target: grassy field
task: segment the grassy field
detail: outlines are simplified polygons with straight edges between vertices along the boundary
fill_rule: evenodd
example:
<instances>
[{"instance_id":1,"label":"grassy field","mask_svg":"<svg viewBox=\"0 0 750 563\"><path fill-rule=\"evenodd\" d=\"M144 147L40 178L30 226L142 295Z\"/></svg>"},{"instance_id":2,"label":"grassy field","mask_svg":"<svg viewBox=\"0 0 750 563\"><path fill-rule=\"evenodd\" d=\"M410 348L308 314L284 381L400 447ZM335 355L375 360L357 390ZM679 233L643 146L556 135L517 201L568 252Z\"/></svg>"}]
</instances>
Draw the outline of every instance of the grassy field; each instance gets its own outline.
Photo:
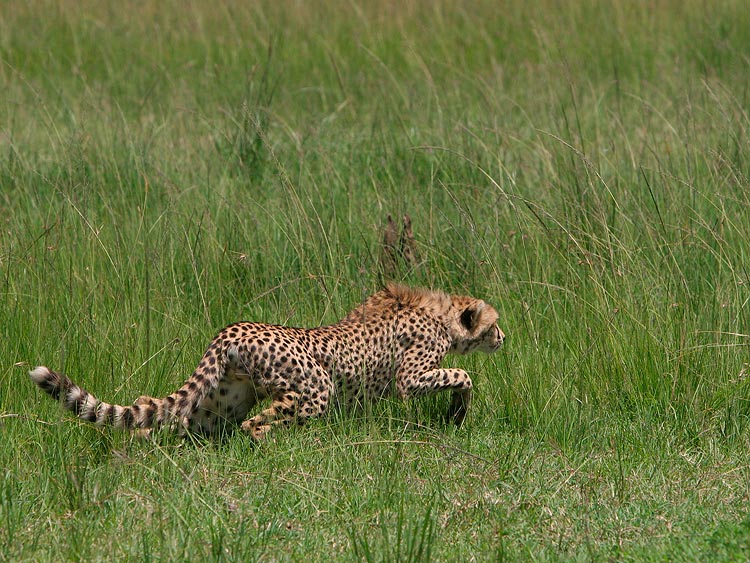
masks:
<instances>
[{"instance_id":1,"label":"grassy field","mask_svg":"<svg viewBox=\"0 0 750 563\"><path fill-rule=\"evenodd\" d=\"M744 2L491 1L260 2L148 0L115 5L91 0L5 1L0 18L0 561L392 561L747 561L750 550L750 15ZM333 415L258 445L239 433L211 442L164 436L153 442L79 423L34 388L26 372L39 362L63 370L102 399L128 404L141 394L168 394L190 374L216 330L237 319L310 326L333 322L383 283L377 256L386 215L411 215L421 257L418 266L397 276L408 283L481 296L496 306L509 340L498 355L448 359L472 373L476 392L473 410L459 431L441 422L447 398L378 404L371 412Z\"/></svg>"}]
</instances>

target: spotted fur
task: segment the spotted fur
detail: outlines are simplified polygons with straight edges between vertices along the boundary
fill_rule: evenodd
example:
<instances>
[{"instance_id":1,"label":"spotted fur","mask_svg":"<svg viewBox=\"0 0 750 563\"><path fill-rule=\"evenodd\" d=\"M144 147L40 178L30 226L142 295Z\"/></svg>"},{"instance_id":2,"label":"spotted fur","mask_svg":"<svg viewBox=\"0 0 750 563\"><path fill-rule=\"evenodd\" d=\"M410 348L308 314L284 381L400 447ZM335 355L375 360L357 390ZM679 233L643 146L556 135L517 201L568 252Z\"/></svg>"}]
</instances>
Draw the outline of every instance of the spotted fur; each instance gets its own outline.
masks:
<instances>
[{"instance_id":1,"label":"spotted fur","mask_svg":"<svg viewBox=\"0 0 750 563\"><path fill-rule=\"evenodd\" d=\"M141 396L130 406L114 405L101 401L63 375L41 366L30 372L31 379L43 390L85 421L127 429L149 429L173 424L199 432L213 432L229 423L238 425L257 439L262 438L273 426L300 423L324 414L334 402L346 408L394 395L405 399L450 390L452 399L448 415L457 425L463 421L471 400L472 382L465 370L439 367L448 353L465 354L476 350L491 353L499 348L506 336L497 325L498 313L484 301L466 296L452 296L439 292L391 284L372 296L336 324L310 329L242 322L227 326L212 341L195 371L178 390L164 398ZM271 405L254 416L247 418L254 405L265 398L271 398Z\"/></svg>"}]
</instances>

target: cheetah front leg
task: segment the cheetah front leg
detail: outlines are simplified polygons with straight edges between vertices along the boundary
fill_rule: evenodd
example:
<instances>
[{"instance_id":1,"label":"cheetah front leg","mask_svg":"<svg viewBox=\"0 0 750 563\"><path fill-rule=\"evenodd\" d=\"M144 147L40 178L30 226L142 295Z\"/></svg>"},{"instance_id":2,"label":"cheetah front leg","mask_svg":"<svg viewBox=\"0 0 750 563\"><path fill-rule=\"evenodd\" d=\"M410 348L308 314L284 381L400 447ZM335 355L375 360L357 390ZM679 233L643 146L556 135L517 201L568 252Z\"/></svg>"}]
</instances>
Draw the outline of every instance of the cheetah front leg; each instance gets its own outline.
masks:
<instances>
[{"instance_id":1,"label":"cheetah front leg","mask_svg":"<svg viewBox=\"0 0 750 563\"><path fill-rule=\"evenodd\" d=\"M321 368L300 376L295 383L295 389L283 388L271 393L272 405L257 415L244 421L241 426L242 430L248 433L256 440L262 440L272 428L279 426L287 426L293 423L301 425L310 419L323 415L327 410L332 390L332 384L329 375Z\"/></svg>"},{"instance_id":2,"label":"cheetah front leg","mask_svg":"<svg viewBox=\"0 0 750 563\"><path fill-rule=\"evenodd\" d=\"M434 394L448 390L452 390L452 399L447 415L448 420L453 422L459 427L463 422L471 402L473 384L467 372L461 369L453 368L439 368L417 374L405 372L399 375L396 383L398 395L403 399Z\"/></svg>"}]
</instances>

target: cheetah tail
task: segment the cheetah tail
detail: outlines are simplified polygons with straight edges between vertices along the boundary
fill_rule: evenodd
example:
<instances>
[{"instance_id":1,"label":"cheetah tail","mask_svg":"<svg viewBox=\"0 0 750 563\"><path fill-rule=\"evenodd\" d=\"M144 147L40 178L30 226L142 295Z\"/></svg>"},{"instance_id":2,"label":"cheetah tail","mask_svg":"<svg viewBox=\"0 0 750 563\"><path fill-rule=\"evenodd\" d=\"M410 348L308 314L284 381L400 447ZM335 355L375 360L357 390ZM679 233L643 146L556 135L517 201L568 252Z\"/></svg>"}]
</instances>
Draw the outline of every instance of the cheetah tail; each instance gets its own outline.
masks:
<instances>
[{"instance_id":1,"label":"cheetah tail","mask_svg":"<svg viewBox=\"0 0 750 563\"><path fill-rule=\"evenodd\" d=\"M29 372L30 377L40 388L54 399L61 402L66 409L71 411L82 420L100 425L105 425L123 429L150 428L162 423L165 416L165 409L163 403L157 400L152 400L146 405L139 405L125 406L109 404L98 399L74 383L67 376L55 372L44 366L39 366Z\"/></svg>"}]
</instances>

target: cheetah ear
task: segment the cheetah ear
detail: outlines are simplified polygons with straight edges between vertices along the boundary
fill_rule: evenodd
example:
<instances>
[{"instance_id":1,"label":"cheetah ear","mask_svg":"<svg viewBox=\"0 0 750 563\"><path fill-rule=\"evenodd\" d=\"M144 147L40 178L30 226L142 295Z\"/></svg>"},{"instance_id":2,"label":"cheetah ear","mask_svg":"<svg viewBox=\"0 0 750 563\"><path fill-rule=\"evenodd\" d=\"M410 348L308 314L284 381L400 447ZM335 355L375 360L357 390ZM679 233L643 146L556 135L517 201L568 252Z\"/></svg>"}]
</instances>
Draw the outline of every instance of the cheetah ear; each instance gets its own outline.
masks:
<instances>
[{"instance_id":1,"label":"cheetah ear","mask_svg":"<svg viewBox=\"0 0 750 563\"><path fill-rule=\"evenodd\" d=\"M461 313L460 318L461 325L470 332L474 330L478 324L481 311L483 310L486 304L482 301L478 301L478 302L469 306Z\"/></svg>"}]
</instances>

